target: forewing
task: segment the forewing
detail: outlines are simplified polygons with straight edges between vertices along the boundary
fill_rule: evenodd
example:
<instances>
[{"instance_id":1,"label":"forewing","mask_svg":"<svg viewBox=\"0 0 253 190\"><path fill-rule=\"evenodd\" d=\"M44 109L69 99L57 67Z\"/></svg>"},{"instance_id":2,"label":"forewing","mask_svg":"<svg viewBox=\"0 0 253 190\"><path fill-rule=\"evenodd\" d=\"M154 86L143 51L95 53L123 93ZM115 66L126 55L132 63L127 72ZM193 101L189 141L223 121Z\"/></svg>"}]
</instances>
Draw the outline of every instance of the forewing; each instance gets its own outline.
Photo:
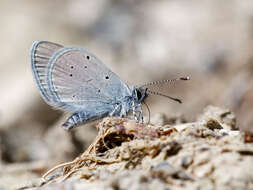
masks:
<instances>
[{"instance_id":1,"label":"forewing","mask_svg":"<svg viewBox=\"0 0 253 190\"><path fill-rule=\"evenodd\" d=\"M64 47L58 44L46 41L37 41L33 43L31 50L31 63L32 71L38 87L39 87L41 93L43 98L48 104L53 105L54 103L52 102L53 96L49 89L48 90L47 76L49 65L49 61L53 54L58 50Z\"/></svg>"},{"instance_id":2,"label":"forewing","mask_svg":"<svg viewBox=\"0 0 253 190\"><path fill-rule=\"evenodd\" d=\"M127 85L121 81L119 77L109 69L105 65L99 61L97 57L83 48L74 47L70 48L65 48L57 52L54 57L50 61L50 66L48 72L48 84L50 91L54 98L54 101L63 103L62 108L71 112L82 111L89 109L97 109L103 107L111 107L111 105L119 100L126 95L130 95L130 91Z\"/></svg>"}]
</instances>

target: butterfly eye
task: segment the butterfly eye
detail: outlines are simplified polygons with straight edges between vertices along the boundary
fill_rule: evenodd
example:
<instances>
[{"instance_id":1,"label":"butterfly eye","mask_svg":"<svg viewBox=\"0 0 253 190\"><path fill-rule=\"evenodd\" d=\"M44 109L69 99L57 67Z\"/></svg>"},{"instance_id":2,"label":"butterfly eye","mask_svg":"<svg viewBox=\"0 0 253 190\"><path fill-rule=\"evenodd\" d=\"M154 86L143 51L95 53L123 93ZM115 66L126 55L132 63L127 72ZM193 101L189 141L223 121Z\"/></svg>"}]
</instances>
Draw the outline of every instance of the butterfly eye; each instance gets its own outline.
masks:
<instances>
[{"instance_id":1,"label":"butterfly eye","mask_svg":"<svg viewBox=\"0 0 253 190\"><path fill-rule=\"evenodd\" d=\"M90 58L91 57L87 55L86 57L89 61Z\"/></svg>"},{"instance_id":2,"label":"butterfly eye","mask_svg":"<svg viewBox=\"0 0 253 190\"><path fill-rule=\"evenodd\" d=\"M109 78L109 76L107 76L104 78L108 80Z\"/></svg>"},{"instance_id":3,"label":"butterfly eye","mask_svg":"<svg viewBox=\"0 0 253 190\"><path fill-rule=\"evenodd\" d=\"M137 99L140 100L142 98L142 94L140 90L136 90Z\"/></svg>"}]
</instances>

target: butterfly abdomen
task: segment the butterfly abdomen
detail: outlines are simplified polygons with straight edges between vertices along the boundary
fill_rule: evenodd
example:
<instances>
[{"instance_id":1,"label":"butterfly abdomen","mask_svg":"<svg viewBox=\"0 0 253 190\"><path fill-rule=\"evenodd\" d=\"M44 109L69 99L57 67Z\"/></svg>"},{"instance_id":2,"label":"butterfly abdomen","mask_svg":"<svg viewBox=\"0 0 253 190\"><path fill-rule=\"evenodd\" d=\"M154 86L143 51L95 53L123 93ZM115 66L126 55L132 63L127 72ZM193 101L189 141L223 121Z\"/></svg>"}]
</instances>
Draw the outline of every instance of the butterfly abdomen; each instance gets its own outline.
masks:
<instances>
[{"instance_id":1,"label":"butterfly abdomen","mask_svg":"<svg viewBox=\"0 0 253 190\"><path fill-rule=\"evenodd\" d=\"M75 113L69 117L63 125L62 125L64 129L69 130L81 124L85 121L85 114L82 112L78 113Z\"/></svg>"},{"instance_id":2,"label":"butterfly abdomen","mask_svg":"<svg viewBox=\"0 0 253 190\"><path fill-rule=\"evenodd\" d=\"M104 117L109 115L109 111L105 110L101 110L103 111L95 112L77 112L71 115L62 126L64 129L69 130L82 124L85 124L92 121L103 118Z\"/></svg>"}]
</instances>

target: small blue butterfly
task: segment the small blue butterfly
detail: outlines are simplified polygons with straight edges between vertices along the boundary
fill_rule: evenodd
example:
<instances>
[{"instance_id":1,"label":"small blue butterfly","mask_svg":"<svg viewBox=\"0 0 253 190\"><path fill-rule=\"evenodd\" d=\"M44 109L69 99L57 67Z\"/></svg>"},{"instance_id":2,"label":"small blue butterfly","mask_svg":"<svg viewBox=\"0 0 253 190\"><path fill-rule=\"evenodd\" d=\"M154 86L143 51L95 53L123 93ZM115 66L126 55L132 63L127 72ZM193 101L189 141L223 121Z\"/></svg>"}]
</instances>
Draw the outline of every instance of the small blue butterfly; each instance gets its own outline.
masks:
<instances>
[{"instance_id":1,"label":"small blue butterfly","mask_svg":"<svg viewBox=\"0 0 253 190\"><path fill-rule=\"evenodd\" d=\"M99 119L108 116L113 116L126 117L129 112L132 112L135 118L138 122L143 120L142 104L149 94L154 94L163 96L172 99L181 103L181 100L149 90L146 86L177 80L189 80L189 77L184 78L184 77L172 80L165 80L148 83L139 87L133 86L129 86L125 83L121 81L119 77L109 69L93 54L84 48L76 47L64 47L58 44L46 41L37 41L33 43L31 50L31 65L33 74L43 99L50 105L56 108L64 110L73 113L62 126L68 130L85 123Z\"/></svg>"}]
</instances>

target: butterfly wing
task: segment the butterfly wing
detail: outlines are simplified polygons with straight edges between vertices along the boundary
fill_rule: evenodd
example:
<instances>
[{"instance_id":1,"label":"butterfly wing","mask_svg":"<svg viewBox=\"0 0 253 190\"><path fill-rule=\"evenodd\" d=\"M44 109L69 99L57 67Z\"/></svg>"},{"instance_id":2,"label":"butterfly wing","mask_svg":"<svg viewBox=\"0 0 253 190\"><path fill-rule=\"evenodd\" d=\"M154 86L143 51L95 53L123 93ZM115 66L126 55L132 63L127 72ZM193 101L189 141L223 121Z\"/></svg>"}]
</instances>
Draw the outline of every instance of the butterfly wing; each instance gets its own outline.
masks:
<instances>
[{"instance_id":1,"label":"butterfly wing","mask_svg":"<svg viewBox=\"0 0 253 190\"><path fill-rule=\"evenodd\" d=\"M52 101L52 94L48 88L47 83L47 74L49 66L49 61L53 54L58 50L64 47L58 44L46 41L37 41L33 43L31 50L31 62L32 72L36 81L36 83L40 90L40 92L43 98L48 104L53 105L55 104Z\"/></svg>"},{"instance_id":2,"label":"butterfly wing","mask_svg":"<svg viewBox=\"0 0 253 190\"><path fill-rule=\"evenodd\" d=\"M94 55L85 49L77 47L71 47L69 48L61 48L55 52L53 54L49 61L46 77L46 82L45 89L47 89L49 96L49 100L54 103L54 106L71 112L75 112L89 110L95 110L108 109L112 107L112 104L118 101L123 97L131 94L129 87L121 81L119 77L109 69Z\"/></svg>"}]
</instances>

